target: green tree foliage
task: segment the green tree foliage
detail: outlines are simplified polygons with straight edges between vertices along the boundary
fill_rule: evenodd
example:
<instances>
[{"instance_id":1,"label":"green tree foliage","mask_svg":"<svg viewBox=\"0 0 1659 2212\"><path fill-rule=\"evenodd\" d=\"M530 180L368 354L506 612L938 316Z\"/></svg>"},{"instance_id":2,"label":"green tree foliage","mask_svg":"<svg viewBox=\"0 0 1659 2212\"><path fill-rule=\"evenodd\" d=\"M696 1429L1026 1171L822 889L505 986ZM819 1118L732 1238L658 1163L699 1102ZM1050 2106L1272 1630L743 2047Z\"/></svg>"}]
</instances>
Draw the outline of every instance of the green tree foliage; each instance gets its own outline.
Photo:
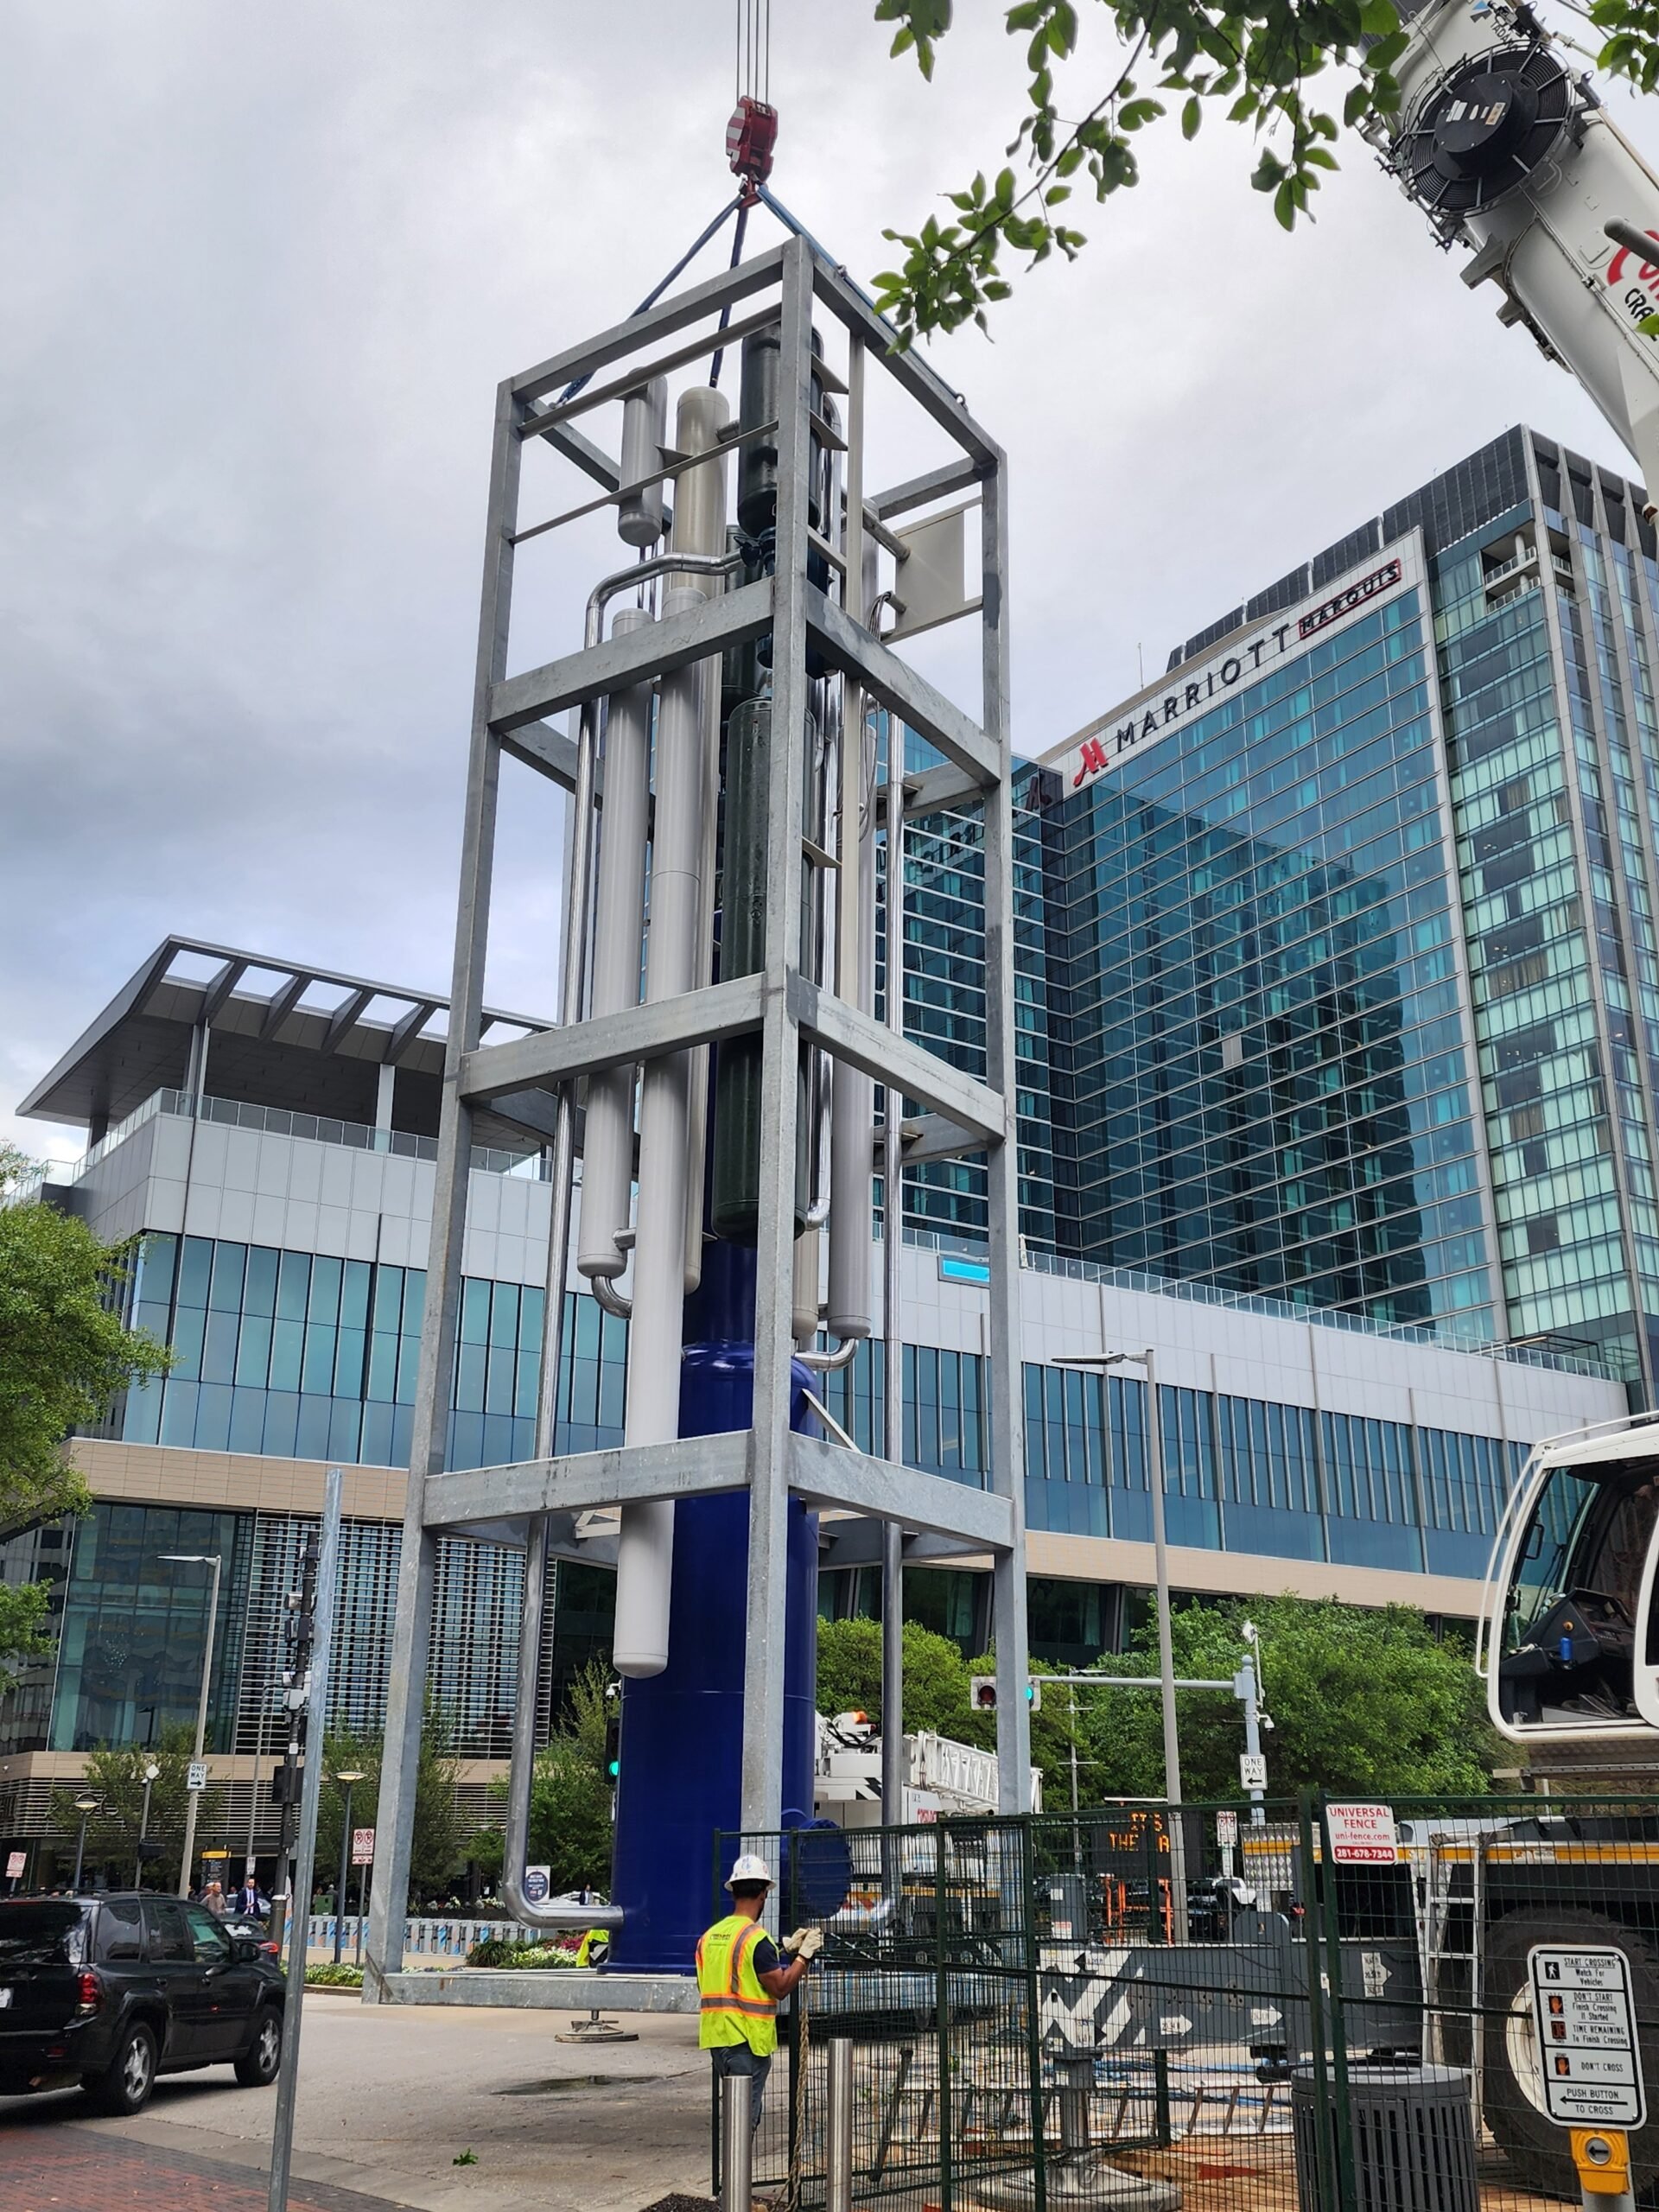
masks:
<instances>
[{"instance_id":1,"label":"green tree foliage","mask_svg":"<svg viewBox=\"0 0 1659 2212\"><path fill-rule=\"evenodd\" d=\"M1304 1783L1357 1796L1476 1795L1487 1791L1496 1747L1466 1649L1436 1640L1420 1611L1398 1605L1375 1611L1287 1597L1179 1609L1172 1621L1176 1675L1230 1679L1245 1653L1240 1626L1248 1615L1261 1630L1262 1672L1274 1729L1264 1737L1271 1796L1286 1795ZM1102 1690L1081 1694L1078 1713L1089 1798L1163 1795L1160 1701L1155 1692ZM1237 1798L1237 1758L1243 1747L1241 1707L1230 1693L1189 1692L1177 1696L1184 1791L1189 1800ZM1149 1623L1129 1656L1105 1662L1106 1671L1157 1675L1156 1635Z\"/></svg>"},{"instance_id":2,"label":"green tree foliage","mask_svg":"<svg viewBox=\"0 0 1659 2212\"><path fill-rule=\"evenodd\" d=\"M84 1223L35 1201L0 1204L0 1537L64 1512L86 1510L89 1497L68 1456L66 1442L72 1430L94 1425L132 1377L163 1372L170 1355L147 1336L124 1329L111 1296L124 1278L123 1248L100 1243ZM15 1148L0 1146L0 1202L22 1183L30 1165Z\"/></svg>"},{"instance_id":3,"label":"green tree foliage","mask_svg":"<svg viewBox=\"0 0 1659 2212\"><path fill-rule=\"evenodd\" d=\"M994 1671L994 1655L967 1661L955 1643L909 1620L904 1624L904 1729L929 1731L985 1749L995 1747L995 1718L970 1709L970 1677ZM819 1624L817 1708L827 1716L848 1710L863 1710L880 1728L882 1721L880 1622L859 1618ZM1071 1726L1068 1701L1062 1692L1052 1693L1033 1717L1033 1760L1044 1775L1044 1804L1052 1808L1069 1802Z\"/></svg>"},{"instance_id":4,"label":"green tree foliage","mask_svg":"<svg viewBox=\"0 0 1659 2212\"><path fill-rule=\"evenodd\" d=\"M611 1678L607 1667L595 1660L571 1682L560 1729L536 1758L531 1789L528 1834L528 1863L549 1866L553 1894L582 1886L607 1890L611 1876L613 1784L605 1769L607 1721L614 1707L607 1694ZM500 1872L503 1840L500 1829L482 1830L473 1839L472 1853L492 1875ZM503 1780L493 1785L493 1794L505 1800L507 1787Z\"/></svg>"},{"instance_id":5,"label":"green tree foliage","mask_svg":"<svg viewBox=\"0 0 1659 2212\"><path fill-rule=\"evenodd\" d=\"M20 1585L0 1584L0 1698L12 1686L23 1665L32 1658L45 1656L53 1649L53 1639L43 1632L50 1594L45 1583Z\"/></svg>"},{"instance_id":6,"label":"green tree foliage","mask_svg":"<svg viewBox=\"0 0 1659 2212\"><path fill-rule=\"evenodd\" d=\"M455 1804L459 1764L454 1751L454 1729L448 1716L429 1702L422 1737L410 1853L410 1886L413 1896L445 1893L466 1856L467 1827ZM316 1891L332 1890L337 1878L344 1810L344 1789L332 1778L343 1770L359 1771L364 1777L352 1788L352 1827L376 1827L384 1747L383 1738L330 1730L325 1740L314 1880Z\"/></svg>"},{"instance_id":7,"label":"green tree foliage","mask_svg":"<svg viewBox=\"0 0 1659 2212\"><path fill-rule=\"evenodd\" d=\"M168 1892L176 1888L188 1811L187 1771L193 1754L194 1730L183 1723L165 1726L156 1745L94 1751L89 1757L83 1793L100 1799L99 1810L88 1820L86 1866L110 1866L121 1885L131 1885L143 1813L145 1768L153 1763L160 1770L151 1789L146 1840L163 1846L162 1857L145 1865L143 1885ZM224 1841L226 1792L212 1785L200 1793L197 1825L198 1847ZM67 1840L71 1856L80 1819L73 1802L83 1790L73 1787L54 1792L48 1817L53 1832Z\"/></svg>"},{"instance_id":8,"label":"green tree foliage","mask_svg":"<svg viewBox=\"0 0 1659 2212\"><path fill-rule=\"evenodd\" d=\"M1258 154L1252 181L1287 231L1306 215L1323 175L1338 167L1334 148L1344 130L1391 130L1401 92L1392 71L1408 44L1393 0L1106 0L1086 11L1072 0L1022 0L1002 10L1007 34L1020 44L1027 82L1024 107L1006 155L1026 172L1005 165L988 184L983 171L949 195L953 218L928 217L915 232L886 232L905 251L900 265L875 277L876 302L897 324L901 346L971 319L985 327L987 308L1011 291L1002 249L1033 265L1058 254L1074 260L1086 239L1068 220L1072 193L1085 188L1098 203L1140 181L1139 143L1147 130L1178 106L1181 137L1190 140L1215 111L1253 132ZM1650 92L1659 86L1659 0L1592 0L1588 19L1606 35L1599 65ZM893 54L912 53L929 79L952 18L951 0L876 0L875 20L896 24ZM1084 14L1109 51L1104 67L1078 60Z\"/></svg>"}]
</instances>

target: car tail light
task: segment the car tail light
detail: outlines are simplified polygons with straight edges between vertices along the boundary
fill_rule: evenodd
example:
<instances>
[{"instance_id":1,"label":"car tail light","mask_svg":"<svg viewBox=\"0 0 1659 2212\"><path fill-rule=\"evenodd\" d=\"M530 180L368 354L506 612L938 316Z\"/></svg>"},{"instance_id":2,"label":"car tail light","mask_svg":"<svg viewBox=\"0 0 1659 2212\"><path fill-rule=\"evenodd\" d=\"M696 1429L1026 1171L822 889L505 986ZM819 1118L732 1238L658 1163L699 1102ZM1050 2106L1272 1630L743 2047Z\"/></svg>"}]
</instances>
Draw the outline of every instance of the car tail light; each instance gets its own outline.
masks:
<instances>
[{"instance_id":1,"label":"car tail light","mask_svg":"<svg viewBox=\"0 0 1659 2212\"><path fill-rule=\"evenodd\" d=\"M101 2003L102 1989L98 1975L91 1969L82 1969L76 1976L78 2007L81 2012L95 2012Z\"/></svg>"}]
</instances>

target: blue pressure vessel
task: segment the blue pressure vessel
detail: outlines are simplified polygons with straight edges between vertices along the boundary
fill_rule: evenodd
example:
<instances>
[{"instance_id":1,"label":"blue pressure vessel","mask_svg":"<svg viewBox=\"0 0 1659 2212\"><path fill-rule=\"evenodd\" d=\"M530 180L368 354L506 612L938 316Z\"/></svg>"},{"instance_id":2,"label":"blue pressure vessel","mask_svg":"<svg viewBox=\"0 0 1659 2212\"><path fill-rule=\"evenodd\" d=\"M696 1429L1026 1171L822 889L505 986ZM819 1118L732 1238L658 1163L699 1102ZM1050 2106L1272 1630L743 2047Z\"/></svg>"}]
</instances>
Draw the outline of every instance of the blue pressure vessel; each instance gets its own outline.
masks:
<instances>
[{"instance_id":1,"label":"blue pressure vessel","mask_svg":"<svg viewBox=\"0 0 1659 2212\"><path fill-rule=\"evenodd\" d=\"M626 1916L612 1941L610 1971L691 1973L697 1936L725 1908L718 1885L728 1869L715 1866L716 1839L738 1828L747 1641L747 1492L682 1500L676 1509L668 1666L659 1676L624 1681L612 1897ZM680 1432L683 1437L746 1429L752 1424L754 1252L712 1241L704 1246L703 1288L689 1303L681 1386ZM785 1827L812 1818L818 1517L792 1498L789 1507L782 1795ZM803 1395L815 1377L798 1363L793 1369L791 1427L812 1433L816 1426Z\"/></svg>"}]
</instances>

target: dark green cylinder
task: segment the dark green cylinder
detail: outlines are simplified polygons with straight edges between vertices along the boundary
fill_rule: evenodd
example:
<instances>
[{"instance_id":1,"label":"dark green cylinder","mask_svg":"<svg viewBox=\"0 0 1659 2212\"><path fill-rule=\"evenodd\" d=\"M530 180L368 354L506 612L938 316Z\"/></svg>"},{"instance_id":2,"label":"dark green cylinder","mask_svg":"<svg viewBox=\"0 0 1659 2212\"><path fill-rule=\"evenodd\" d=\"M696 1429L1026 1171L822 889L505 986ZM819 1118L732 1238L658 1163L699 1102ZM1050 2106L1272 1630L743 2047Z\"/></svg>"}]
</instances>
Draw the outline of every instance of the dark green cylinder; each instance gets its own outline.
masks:
<instances>
[{"instance_id":1,"label":"dark green cylinder","mask_svg":"<svg viewBox=\"0 0 1659 2212\"><path fill-rule=\"evenodd\" d=\"M765 964L766 913L766 817L772 728L772 696L766 692L746 701L733 712L728 725L721 931L721 980L760 972ZM758 1237L760 1166L763 1125L761 1034L758 1032L724 1040L717 1049L709 1224L716 1237L752 1247ZM811 1139L804 1055L798 1080L796 1162L796 1234L804 1228Z\"/></svg>"}]
</instances>

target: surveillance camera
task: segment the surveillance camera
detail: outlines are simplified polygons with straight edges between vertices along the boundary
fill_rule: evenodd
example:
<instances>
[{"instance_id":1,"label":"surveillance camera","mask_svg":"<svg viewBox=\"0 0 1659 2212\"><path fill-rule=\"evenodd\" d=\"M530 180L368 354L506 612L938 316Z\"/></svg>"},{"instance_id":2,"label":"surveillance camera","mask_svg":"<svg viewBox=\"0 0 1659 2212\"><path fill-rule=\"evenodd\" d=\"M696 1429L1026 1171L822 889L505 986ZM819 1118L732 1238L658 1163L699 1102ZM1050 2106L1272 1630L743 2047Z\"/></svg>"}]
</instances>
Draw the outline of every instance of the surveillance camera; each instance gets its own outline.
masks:
<instances>
[{"instance_id":1,"label":"surveillance camera","mask_svg":"<svg viewBox=\"0 0 1659 2212\"><path fill-rule=\"evenodd\" d=\"M1258 1639L1258 1630L1253 1622L1247 1620L1242 1624L1241 1633L1245 1641L1255 1644Z\"/></svg>"},{"instance_id":2,"label":"surveillance camera","mask_svg":"<svg viewBox=\"0 0 1659 2212\"><path fill-rule=\"evenodd\" d=\"M1272 1732L1275 1725L1271 1716L1262 1713L1259 1717L1259 1726L1263 1732Z\"/></svg>"}]
</instances>

